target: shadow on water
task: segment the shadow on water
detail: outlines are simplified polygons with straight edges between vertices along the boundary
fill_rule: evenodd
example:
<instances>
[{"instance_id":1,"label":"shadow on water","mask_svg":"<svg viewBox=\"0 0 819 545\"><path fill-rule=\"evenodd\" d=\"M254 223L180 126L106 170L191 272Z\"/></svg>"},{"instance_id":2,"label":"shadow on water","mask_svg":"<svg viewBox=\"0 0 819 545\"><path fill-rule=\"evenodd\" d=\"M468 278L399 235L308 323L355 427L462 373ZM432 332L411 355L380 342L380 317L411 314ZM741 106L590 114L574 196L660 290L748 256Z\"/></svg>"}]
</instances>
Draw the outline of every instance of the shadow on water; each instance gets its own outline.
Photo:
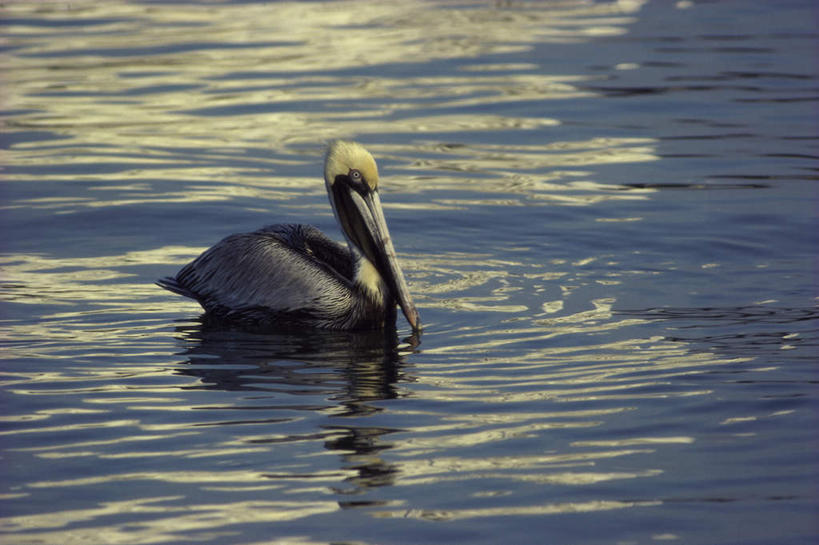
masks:
<instances>
[{"instance_id":1,"label":"shadow on water","mask_svg":"<svg viewBox=\"0 0 819 545\"><path fill-rule=\"evenodd\" d=\"M334 493L345 495L359 494L368 489L392 484L398 471L394 464L387 463L378 454L393 447L384 437L401 430L377 426L352 425L359 418L373 415L383 410L375 402L403 397L399 383L413 380L405 372L404 358L415 352L420 344L419 334L415 334L400 340L394 328L382 331L326 331L322 330L253 332L201 321L197 324L177 327L177 335L186 345L178 374L198 378L199 384L184 389L196 389L253 392L245 401L264 403L253 407L267 412L292 411L329 414L340 423L319 426L317 439L324 438L324 448L341 456L343 470L348 476L343 482L350 487L332 487ZM301 440L303 435L260 437L245 440L259 445ZM339 501L340 507L358 507L372 503ZM265 421L277 424L287 419L272 418ZM245 415L248 406L234 406ZM283 476L271 474L264 477L275 480Z\"/></svg>"}]
</instances>

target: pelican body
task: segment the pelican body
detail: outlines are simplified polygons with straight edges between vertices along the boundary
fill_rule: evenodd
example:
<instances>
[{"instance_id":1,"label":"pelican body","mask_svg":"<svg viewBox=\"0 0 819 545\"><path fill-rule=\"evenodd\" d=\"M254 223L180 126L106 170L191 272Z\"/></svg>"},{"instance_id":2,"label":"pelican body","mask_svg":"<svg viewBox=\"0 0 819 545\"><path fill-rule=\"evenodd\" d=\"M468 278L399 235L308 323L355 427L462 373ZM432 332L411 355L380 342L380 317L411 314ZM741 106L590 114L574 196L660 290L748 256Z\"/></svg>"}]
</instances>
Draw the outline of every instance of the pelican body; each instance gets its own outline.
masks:
<instances>
[{"instance_id":1,"label":"pelican body","mask_svg":"<svg viewBox=\"0 0 819 545\"><path fill-rule=\"evenodd\" d=\"M171 291L198 301L210 317L248 325L278 328L312 327L337 330L380 329L395 323L397 304L414 331L420 329L420 319L399 266L380 203L377 166L371 154L357 142L335 141L328 147L324 167L325 184L335 216L347 240L347 247L330 239L312 225L282 224L266 226L254 232L230 235L203 253L175 276L161 279L156 284Z\"/></svg>"}]
</instances>

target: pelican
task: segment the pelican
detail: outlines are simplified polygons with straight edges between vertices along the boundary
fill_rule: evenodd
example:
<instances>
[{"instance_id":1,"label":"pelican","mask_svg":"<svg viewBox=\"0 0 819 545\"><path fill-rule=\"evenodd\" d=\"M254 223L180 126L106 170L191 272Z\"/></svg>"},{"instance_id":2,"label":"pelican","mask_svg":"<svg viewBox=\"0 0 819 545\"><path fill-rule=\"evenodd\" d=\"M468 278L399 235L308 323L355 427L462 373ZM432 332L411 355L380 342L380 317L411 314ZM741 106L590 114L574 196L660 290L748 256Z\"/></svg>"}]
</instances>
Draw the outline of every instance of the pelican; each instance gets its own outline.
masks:
<instances>
[{"instance_id":1,"label":"pelican","mask_svg":"<svg viewBox=\"0 0 819 545\"><path fill-rule=\"evenodd\" d=\"M300 224L279 224L266 226L254 232L228 236L180 270L175 277L167 277L157 281L158 285L175 293L197 300L209 316L241 324L285 329L306 327L342 330L379 329L395 324L397 304L414 331L420 330L420 319L398 262L383 213L378 190L379 180L376 162L368 151L357 142L335 141L329 145L324 161L324 178L331 206L348 243L347 247L330 239L313 226Z\"/></svg>"}]
</instances>

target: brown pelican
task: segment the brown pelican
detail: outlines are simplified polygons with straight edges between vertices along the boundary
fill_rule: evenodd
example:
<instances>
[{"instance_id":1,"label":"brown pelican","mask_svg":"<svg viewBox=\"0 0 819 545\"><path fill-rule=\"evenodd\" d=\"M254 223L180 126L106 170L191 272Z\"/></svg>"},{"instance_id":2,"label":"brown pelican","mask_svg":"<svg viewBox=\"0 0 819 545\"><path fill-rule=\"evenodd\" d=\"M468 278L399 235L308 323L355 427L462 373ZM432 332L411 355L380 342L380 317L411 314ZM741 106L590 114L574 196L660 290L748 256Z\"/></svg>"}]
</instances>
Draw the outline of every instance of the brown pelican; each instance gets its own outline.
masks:
<instances>
[{"instance_id":1,"label":"brown pelican","mask_svg":"<svg viewBox=\"0 0 819 545\"><path fill-rule=\"evenodd\" d=\"M380 203L377 165L369 152L357 142L335 141L330 144L325 157L324 176L331 205L348 243L348 247L331 240L313 226L296 224L269 225L251 233L231 235L207 250L173 277L163 278L156 283L162 287L198 301L210 317L256 326L277 328L314 327L330 329L378 329L395 323L397 303L414 331L420 329L420 319L399 266Z\"/></svg>"}]
</instances>

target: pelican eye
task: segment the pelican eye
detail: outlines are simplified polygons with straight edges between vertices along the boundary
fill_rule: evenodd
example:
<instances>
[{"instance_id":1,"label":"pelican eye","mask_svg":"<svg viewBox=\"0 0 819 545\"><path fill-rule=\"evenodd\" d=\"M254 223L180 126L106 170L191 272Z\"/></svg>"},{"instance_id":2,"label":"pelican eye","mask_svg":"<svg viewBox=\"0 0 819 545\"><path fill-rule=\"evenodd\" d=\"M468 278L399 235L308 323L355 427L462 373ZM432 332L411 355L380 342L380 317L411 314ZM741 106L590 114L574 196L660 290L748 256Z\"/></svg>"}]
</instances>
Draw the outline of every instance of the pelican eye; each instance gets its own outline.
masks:
<instances>
[{"instance_id":1,"label":"pelican eye","mask_svg":"<svg viewBox=\"0 0 819 545\"><path fill-rule=\"evenodd\" d=\"M360 194L364 195L370 191L371 189L360 170L356 169L350 169L348 172L347 178L351 187Z\"/></svg>"}]
</instances>

